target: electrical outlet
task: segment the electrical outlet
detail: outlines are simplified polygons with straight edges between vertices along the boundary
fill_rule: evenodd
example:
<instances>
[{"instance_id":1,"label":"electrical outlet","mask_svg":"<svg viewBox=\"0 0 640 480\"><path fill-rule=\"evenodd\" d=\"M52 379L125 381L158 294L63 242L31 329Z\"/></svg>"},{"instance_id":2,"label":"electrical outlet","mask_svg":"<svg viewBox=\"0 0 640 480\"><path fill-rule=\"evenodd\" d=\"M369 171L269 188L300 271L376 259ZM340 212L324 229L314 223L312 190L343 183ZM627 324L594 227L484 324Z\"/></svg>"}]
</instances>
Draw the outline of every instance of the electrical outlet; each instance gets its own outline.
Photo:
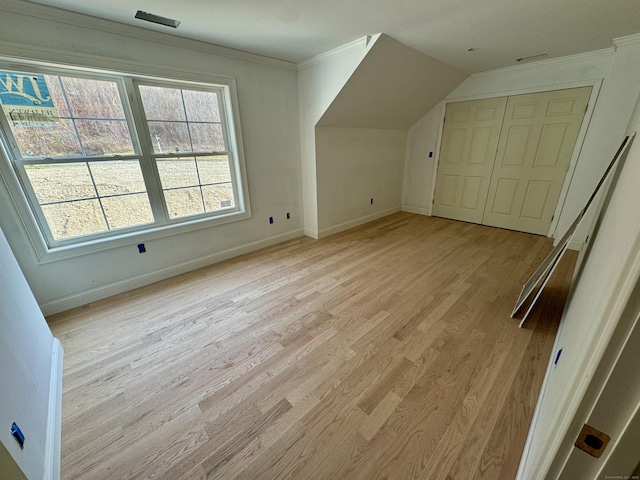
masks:
<instances>
[{"instance_id":1,"label":"electrical outlet","mask_svg":"<svg viewBox=\"0 0 640 480\"><path fill-rule=\"evenodd\" d=\"M290 218L290 214L288 211L286 214L286 219L290 219L291 217Z\"/></svg>"},{"instance_id":2,"label":"electrical outlet","mask_svg":"<svg viewBox=\"0 0 640 480\"><path fill-rule=\"evenodd\" d=\"M269 217L269 223L272 224L274 223L274 221L273 217Z\"/></svg>"},{"instance_id":3,"label":"electrical outlet","mask_svg":"<svg viewBox=\"0 0 640 480\"><path fill-rule=\"evenodd\" d=\"M370 204L373 205L374 200L372 197L370 200Z\"/></svg>"},{"instance_id":4,"label":"electrical outlet","mask_svg":"<svg viewBox=\"0 0 640 480\"><path fill-rule=\"evenodd\" d=\"M140 253L144 253L146 252L146 248L144 243L142 243L137 245L139 252Z\"/></svg>"},{"instance_id":5,"label":"electrical outlet","mask_svg":"<svg viewBox=\"0 0 640 480\"><path fill-rule=\"evenodd\" d=\"M574 444L574 446L583 451L596 458L600 458L611 439L609 435L585 423L580 433Z\"/></svg>"}]
</instances>

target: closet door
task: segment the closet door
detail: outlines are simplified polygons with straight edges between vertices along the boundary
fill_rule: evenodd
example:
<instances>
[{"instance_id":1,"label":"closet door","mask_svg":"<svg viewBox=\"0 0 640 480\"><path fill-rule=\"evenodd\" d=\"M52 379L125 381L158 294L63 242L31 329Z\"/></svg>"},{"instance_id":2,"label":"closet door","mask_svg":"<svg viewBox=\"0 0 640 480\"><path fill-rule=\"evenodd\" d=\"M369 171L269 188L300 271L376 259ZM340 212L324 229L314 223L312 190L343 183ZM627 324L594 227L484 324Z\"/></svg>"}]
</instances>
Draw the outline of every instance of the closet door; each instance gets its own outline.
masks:
<instances>
[{"instance_id":1,"label":"closet door","mask_svg":"<svg viewBox=\"0 0 640 480\"><path fill-rule=\"evenodd\" d=\"M591 87L578 88L509 97L482 223L487 225L537 234L547 235L581 126L591 92Z\"/></svg>"},{"instance_id":2,"label":"closet door","mask_svg":"<svg viewBox=\"0 0 640 480\"><path fill-rule=\"evenodd\" d=\"M446 108L432 214L437 216L481 224L492 173L501 126L507 101L506 97L447 104Z\"/></svg>"}]
</instances>

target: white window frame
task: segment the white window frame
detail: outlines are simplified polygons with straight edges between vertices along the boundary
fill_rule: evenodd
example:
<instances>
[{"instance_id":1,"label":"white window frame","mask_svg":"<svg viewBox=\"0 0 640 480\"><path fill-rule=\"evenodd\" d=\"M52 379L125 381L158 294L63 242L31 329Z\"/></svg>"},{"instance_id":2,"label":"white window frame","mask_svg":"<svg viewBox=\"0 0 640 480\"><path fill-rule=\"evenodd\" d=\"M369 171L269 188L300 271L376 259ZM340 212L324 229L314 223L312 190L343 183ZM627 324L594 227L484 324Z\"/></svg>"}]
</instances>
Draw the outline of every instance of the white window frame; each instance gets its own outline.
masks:
<instances>
[{"instance_id":1,"label":"white window frame","mask_svg":"<svg viewBox=\"0 0 640 480\"><path fill-rule=\"evenodd\" d=\"M4 61L0 60L0 70L78 77L115 82L120 95L135 154L131 155L97 156L83 156L25 159L14 142L10 127L4 113L0 113L0 151L5 158L0 160L0 175L4 180L41 264L127 245L134 245L157 238L184 233L250 218L251 214L235 83L233 78L216 76L206 83L170 78L164 78L68 66L51 66L33 62ZM234 197L234 207L214 212L170 219L167 213L155 160L158 156L153 150L141 98L138 92L138 85L145 85L217 92L223 135L227 151L218 153L228 154ZM144 176L149 200L154 217L154 223L141 225L60 240L54 240L23 166L41 163L80 163L110 160L138 160ZM162 154L162 158L191 156L188 151L177 154ZM196 152L195 156L207 154L214 155L219 152Z\"/></svg>"}]
</instances>

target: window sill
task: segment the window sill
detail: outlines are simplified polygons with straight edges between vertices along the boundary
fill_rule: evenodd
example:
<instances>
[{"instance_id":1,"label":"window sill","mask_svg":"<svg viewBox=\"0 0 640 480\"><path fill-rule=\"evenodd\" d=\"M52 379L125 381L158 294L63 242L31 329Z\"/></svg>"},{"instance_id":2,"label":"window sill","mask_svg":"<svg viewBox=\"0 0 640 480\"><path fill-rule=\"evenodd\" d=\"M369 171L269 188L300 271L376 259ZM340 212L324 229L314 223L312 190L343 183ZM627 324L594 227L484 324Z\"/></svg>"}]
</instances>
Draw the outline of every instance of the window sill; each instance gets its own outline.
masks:
<instances>
[{"instance_id":1,"label":"window sill","mask_svg":"<svg viewBox=\"0 0 640 480\"><path fill-rule=\"evenodd\" d=\"M93 239L86 241L58 247L48 247L42 242L36 249L39 264L45 264L96 253L126 246L135 245L153 240L196 231L251 218L251 214L248 210L243 212L236 212L205 219L200 218L175 224L142 228L136 231L99 239Z\"/></svg>"}]
</instances>

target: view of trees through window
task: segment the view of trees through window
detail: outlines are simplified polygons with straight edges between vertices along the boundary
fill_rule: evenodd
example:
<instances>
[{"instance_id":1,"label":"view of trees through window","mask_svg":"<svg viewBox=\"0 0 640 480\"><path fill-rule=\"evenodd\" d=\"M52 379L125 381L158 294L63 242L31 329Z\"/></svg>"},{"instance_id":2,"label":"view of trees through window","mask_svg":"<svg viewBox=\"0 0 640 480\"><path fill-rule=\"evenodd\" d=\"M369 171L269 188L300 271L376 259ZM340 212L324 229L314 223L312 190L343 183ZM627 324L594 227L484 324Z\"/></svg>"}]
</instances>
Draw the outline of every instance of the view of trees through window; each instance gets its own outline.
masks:
<instances>
[{"instance_id":1,"label":"view of trees through window","mask_svg":"<svg viewBox=\"0 0 640 480\"><path fill-rule=\"evenodd\" d=\"M29 195L39 208L53 241L57 241L146 225L162 224L170 220L234 209L236 204L230 154L223 131L218 92L139 84L137 89L146 121L146 130L137 128L126 114L117 80L2 71L0 75L0 99L15 146L16 162L33 192ZM159 189L164 203L153 208L148 193L152 189ZM136 148L136 136L143 144ZM153 169L142 167L146 161Z\"/></svg>"},{"instance_id":2,"label":"view of trees through window","mask_svg":"<svg viewBox=\"0 0 640 480\"><path fill-rule=\"evenodd\" d=\"M100 80L44 75L45 83L57 114L57 119L44 126L34 125L32 121L22 125L18 122L9 122L23 157L95 156L100 155L133 154L134 150L116 83ZM19 75L33 77L33 74L13 74L15 79Z\"/></svg>"},{"instance_id":3,"label":"view of trees through window","mask_svg":"<svg viewBox=\"0 0 640 480\"><path fill-rule=\"evenodd\" d=\"M173 218L210 212L235 206L228 155L197 155L198 152L226 152L217 96L215 93L144 85L140 85L139 89L150 134L150 138L161 182L169 216ZM181 156L188 152L195 155ZM174 154L169 159L166 154Z\"/></svg>"}]
</instances>

